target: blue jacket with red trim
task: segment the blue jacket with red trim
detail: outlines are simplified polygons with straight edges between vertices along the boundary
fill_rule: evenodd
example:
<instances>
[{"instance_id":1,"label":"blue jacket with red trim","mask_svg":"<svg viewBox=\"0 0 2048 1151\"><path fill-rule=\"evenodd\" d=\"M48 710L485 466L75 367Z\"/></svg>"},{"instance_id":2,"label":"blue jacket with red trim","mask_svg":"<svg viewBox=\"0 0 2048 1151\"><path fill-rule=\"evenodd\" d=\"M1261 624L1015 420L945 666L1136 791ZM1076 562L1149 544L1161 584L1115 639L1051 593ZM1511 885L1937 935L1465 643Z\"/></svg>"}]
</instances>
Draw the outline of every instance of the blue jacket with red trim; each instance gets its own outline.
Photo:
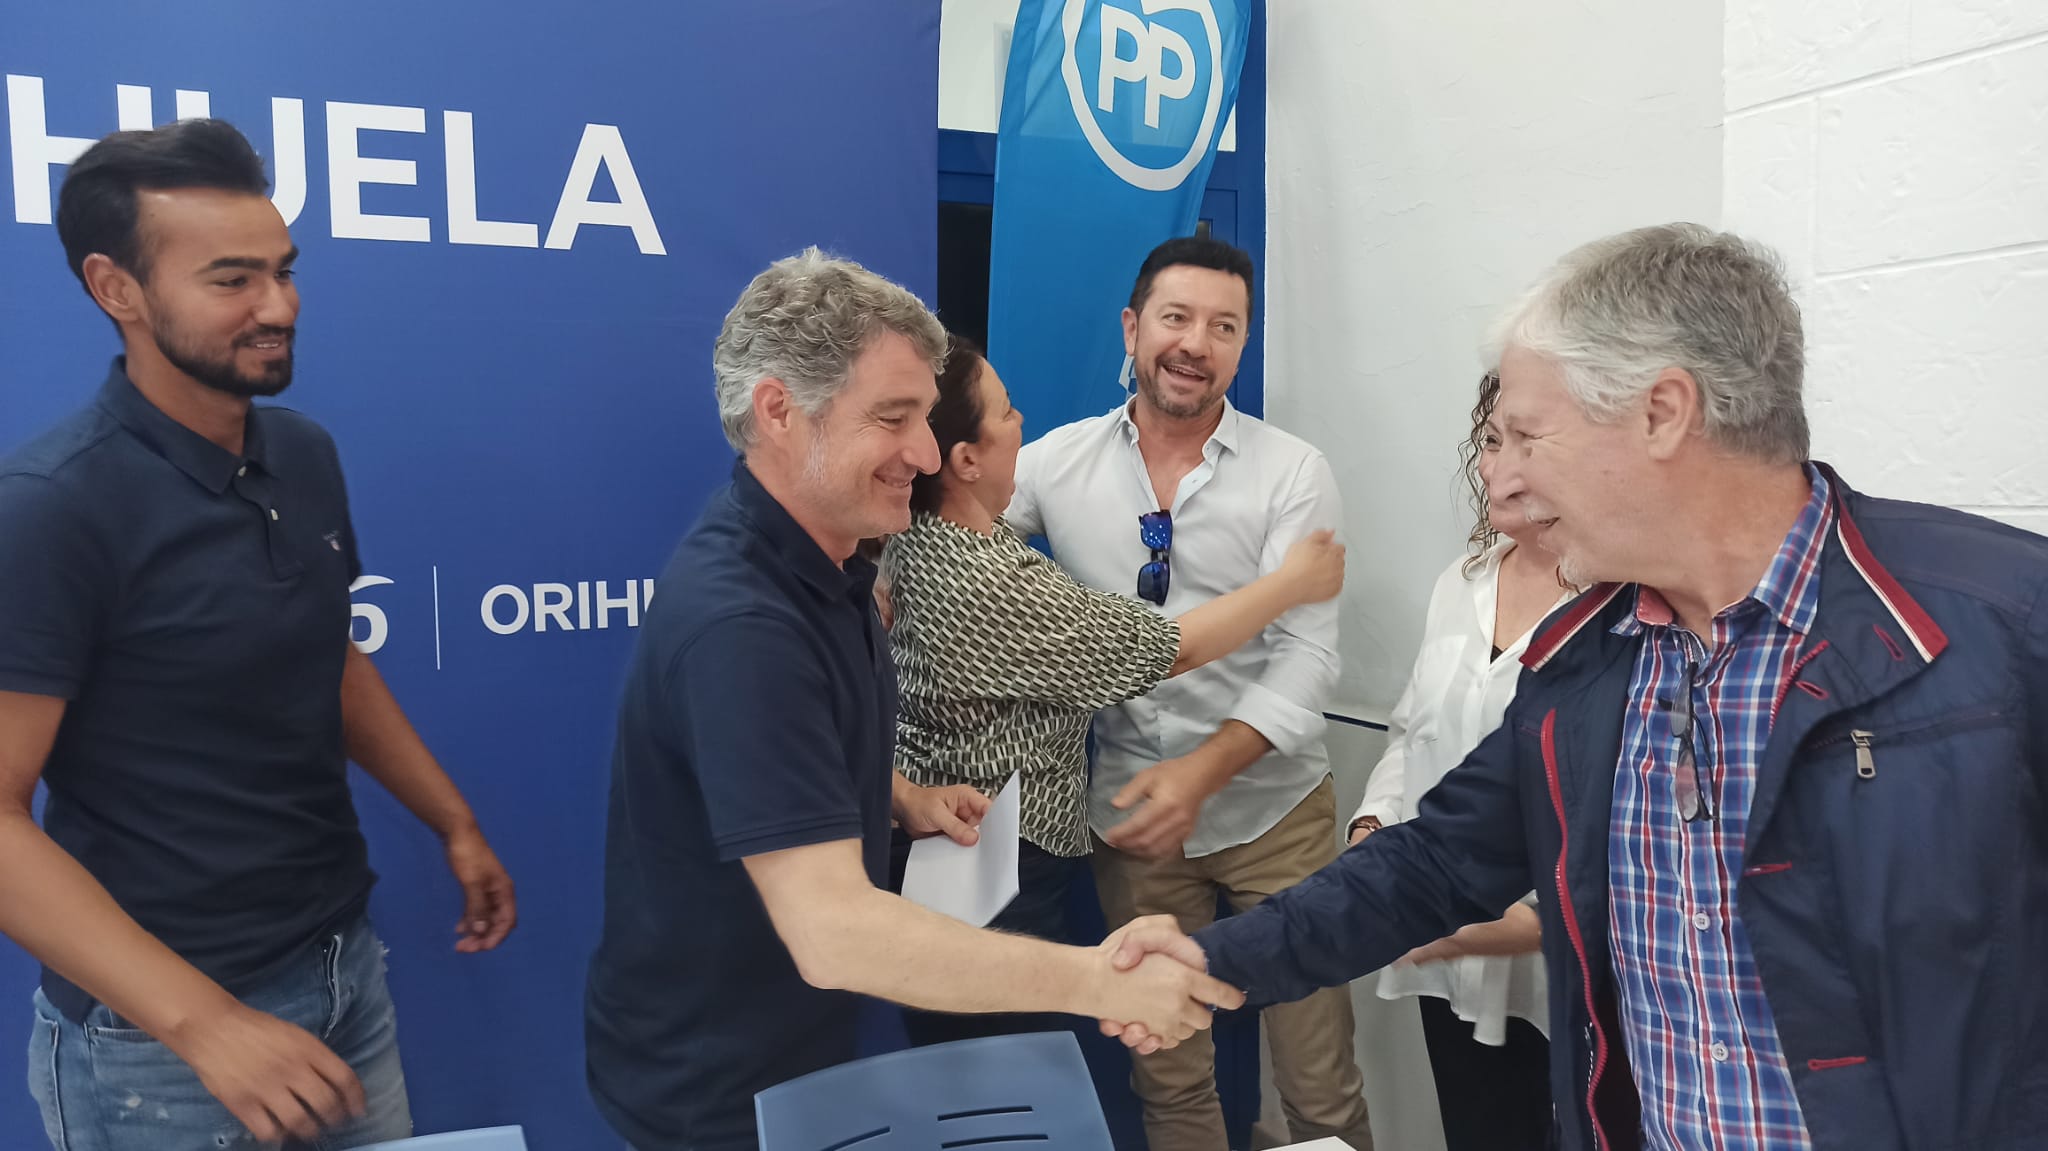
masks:
<instances>
[{"instance_id":1,"label":"blue jacket with red trim","mask_svg":"<svg viewBox=\"0 0 2048 1151\"><path fill-rule=\"evenodd\" d=\"M1838 517L1823 554L1819 613L1788 678L1759 770L1737 900L1814 1146L1821 1151L2015 1151L2048 1147L2048 601L2048 539L1948 509L1859 496L1830 471ZM1216 975L1245 989L1254 1004L1288 1001L1374 970L1464 925L1494 919L1533 887L1538 892L1549 977L1553 1095L1563 1148L1602 1151L1640 1146L1639 1102L1620 1033L1610 957L1608 847L1613 785L1638 638L1609 631L1635 603L1626 585L1601 585L1546 620L1523 660L1527 666L1503 724L1421 801L1418 817L1378 832L1300 885L1197 934Z\"/></svg>"}]
</instances>

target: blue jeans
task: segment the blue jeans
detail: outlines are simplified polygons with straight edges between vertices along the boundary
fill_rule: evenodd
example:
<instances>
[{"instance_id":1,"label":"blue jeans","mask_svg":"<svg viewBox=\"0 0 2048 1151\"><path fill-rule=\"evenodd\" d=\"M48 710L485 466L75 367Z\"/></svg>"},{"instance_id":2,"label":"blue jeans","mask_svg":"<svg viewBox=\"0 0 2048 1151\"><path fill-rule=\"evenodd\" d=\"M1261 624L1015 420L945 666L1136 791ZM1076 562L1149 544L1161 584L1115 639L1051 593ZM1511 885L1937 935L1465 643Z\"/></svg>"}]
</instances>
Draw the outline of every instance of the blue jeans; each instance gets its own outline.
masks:
<instances>
[{"instance_id":1,"label":"blue jeans","mask_svg":"<svg viewBox=\"0 0 2048 1151\"><path fill-rule=\"evenodd\" d=\"M196 1074L166 1047L97 1004L81 1024L63 1017L38 990L34 997L36 1022L29 1046L29 1083L54 1151L251 1151L280 1145L258 1142L234 1116L205 1090ZM383 947L365 917L309 944L240 998L246 1005L302 1027L322 1039L359 1077L369 1105L365 1116L328 1131L307 1147L311 1151L333 1151L411 1136L412 1122L396 1041L395 1012L386 986Z\"/></svg>"}]
</instances>

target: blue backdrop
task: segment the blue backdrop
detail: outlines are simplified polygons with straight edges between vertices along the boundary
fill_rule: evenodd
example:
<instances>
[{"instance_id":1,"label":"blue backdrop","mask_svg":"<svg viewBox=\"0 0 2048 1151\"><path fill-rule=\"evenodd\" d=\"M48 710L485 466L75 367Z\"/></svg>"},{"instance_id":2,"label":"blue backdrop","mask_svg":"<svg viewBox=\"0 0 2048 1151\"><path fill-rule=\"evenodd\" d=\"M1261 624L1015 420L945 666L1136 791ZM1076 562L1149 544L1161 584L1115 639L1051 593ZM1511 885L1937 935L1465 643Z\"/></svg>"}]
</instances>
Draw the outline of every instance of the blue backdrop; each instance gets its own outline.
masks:
<instances>
[{"instance_id":1,"label":"blue backdrop","mask_svg":"<svg viewBox=\"0 0 2048 1151\"><path fill-rule=\"evenodd\" d=\"M273 157L302 258L297 382L284 401L323 420L342 448L367 573L389 582L360 588L357 627L412 717L473 804L519 886L522 926L497 954L464 958L451 951L459 898L431 836L362 776L356 790L380 883L373 910L386 939L419 1130L521 1122L537 1151L579 1151L613 1144L586 1100L581 1056L581 981L598 922L603 802L615 697L647 584L732 460L716 423L707 356L719 321L744 283L770 260L814 242L854 257L931 299L935 281L937 4L767 0L717 4L442 2L102 4L10 4L0 16L12 194L0 216L0 451L88 400L116 347L112 331L68 273L47 214L70 144L132 122L164 122L204 101ZM23 1080L33 963L0 942L0 1148L41 1145Z\"/></svg>"}]
</instances>

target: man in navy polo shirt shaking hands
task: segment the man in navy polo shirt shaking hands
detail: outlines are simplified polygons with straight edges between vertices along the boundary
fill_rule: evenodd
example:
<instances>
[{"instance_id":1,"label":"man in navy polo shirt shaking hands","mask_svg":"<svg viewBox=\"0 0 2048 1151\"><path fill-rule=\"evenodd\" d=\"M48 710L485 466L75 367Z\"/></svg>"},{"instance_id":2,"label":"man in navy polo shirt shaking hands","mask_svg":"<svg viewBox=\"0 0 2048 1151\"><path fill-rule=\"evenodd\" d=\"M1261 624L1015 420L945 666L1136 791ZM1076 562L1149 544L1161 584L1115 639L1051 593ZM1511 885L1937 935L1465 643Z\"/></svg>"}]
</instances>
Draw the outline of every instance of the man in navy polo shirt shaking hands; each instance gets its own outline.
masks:
<instances>
[{"instance_id":1,"label":"man in navy polo shirt shaking hands","mask_svg":"<svg viewBox=\"0 0 2048 1151\"><path fill-rule=\"evenodd\" d=\"M586 1003L588 1071L594 1098L607 1120L640 1151L739 1151L756 1147L752 1096L762 1089L854 1057L860 993L938 1012L1055 1011L1121 1019L1125 1010L1146 1016L1148 1034L1172 1043L1208 1025L1211 1006L1241 1003L1236 991L1162 954L1124 973L1111 968L1109 953L973 929L886 891L891 821L970 844L988 801L970 787L917 788L892 770L898 696L891 651L873 603L874 566L855 554L858 541L907 529L912 478L940 466L928 418L947 344L943 328L910 292L855 265L810 251L774 264L751 283L727 317L713 353L721 420L740 461L671 560L641 632L623 701L611 776L603 937L591 964Z\"/></svg>"},{"instance_id":2,"label":"man in navy polo shirt shaking hands","mask_svg":"<svg viewBox=\"0 0 2048 1151\"><path fill-rule=\"evenodd\" d=\"M298 295L292 279L296 248L271 201L261 161L241 134L221 120L189 120L153 131L115 133L87 150L66 173L57 224L70 266L125 344L93 403L0 462L0 723L0 930L44 963L30 1054L31 1084L53 1145L66 1151L187 1151L297 1138L340 1149L406 1136L412 1128L380 946L365 916L373 876L347 784L351 757L439 835L466 899L458 951L495 948L516 922L513 888L460 794L415 733L369 659L348 642L350 584L361 573L336 448L321 427L292 410L251 404L289 386ZM38 779L49 787L42 828L30 813Z\"/></svg>"}]
</instances>

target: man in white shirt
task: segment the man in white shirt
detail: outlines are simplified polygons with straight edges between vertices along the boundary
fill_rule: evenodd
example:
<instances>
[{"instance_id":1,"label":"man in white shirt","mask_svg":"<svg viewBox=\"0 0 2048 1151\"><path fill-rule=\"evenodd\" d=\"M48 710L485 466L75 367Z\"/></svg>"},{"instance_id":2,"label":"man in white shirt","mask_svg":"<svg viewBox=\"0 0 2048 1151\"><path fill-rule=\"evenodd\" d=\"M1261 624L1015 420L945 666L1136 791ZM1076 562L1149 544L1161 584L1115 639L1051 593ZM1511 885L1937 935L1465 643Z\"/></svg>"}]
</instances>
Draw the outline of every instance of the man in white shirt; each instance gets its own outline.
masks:
<instances>
[{"instance_id":1,"label":"man in white shirt","mask_svg":"<svg viewBox=\"0 0 2048 1151\"><path fill-rule=\"evenodd\" d=\"M1138 388L1133 400L1104 415L1058 428L1022 450L1008 523L1023 535L1046 535L1059 562L1077 579L1100 589L1146 599L1174 617L1278 568L1288 547L1314 530L1339 528L1342 507L1324 455L1301 440L1238 411L1226 401L1251 324L1253 268L1248 255L1222 242L1190 237L1167 241L1144 261L1122 320ZM1189 933L1213 920L1219 893L1239 912L1305 878L1335 857L1338 834L1321 713L1338 677L1337 605L1333 602L1295 609L1234 654L1162 684L1150 695L1099 713L1089 804L1098 890L1111 927L1148 914L1172 914ZM1263 1016L1291 1135L1302 1141L1334 1135L1365 1151L1372 1140L1353 1050L1353 1014L1347 992L1333 988L1296 1003L1268 1008ZM1214 1078L1214 1049L1205 1032L1179 1047L1136 1058L1135 1085L1143 1101L1149 1144L1160 1151L1225 1151L1227 1144Z\"/></svg>"}]
</instances>

